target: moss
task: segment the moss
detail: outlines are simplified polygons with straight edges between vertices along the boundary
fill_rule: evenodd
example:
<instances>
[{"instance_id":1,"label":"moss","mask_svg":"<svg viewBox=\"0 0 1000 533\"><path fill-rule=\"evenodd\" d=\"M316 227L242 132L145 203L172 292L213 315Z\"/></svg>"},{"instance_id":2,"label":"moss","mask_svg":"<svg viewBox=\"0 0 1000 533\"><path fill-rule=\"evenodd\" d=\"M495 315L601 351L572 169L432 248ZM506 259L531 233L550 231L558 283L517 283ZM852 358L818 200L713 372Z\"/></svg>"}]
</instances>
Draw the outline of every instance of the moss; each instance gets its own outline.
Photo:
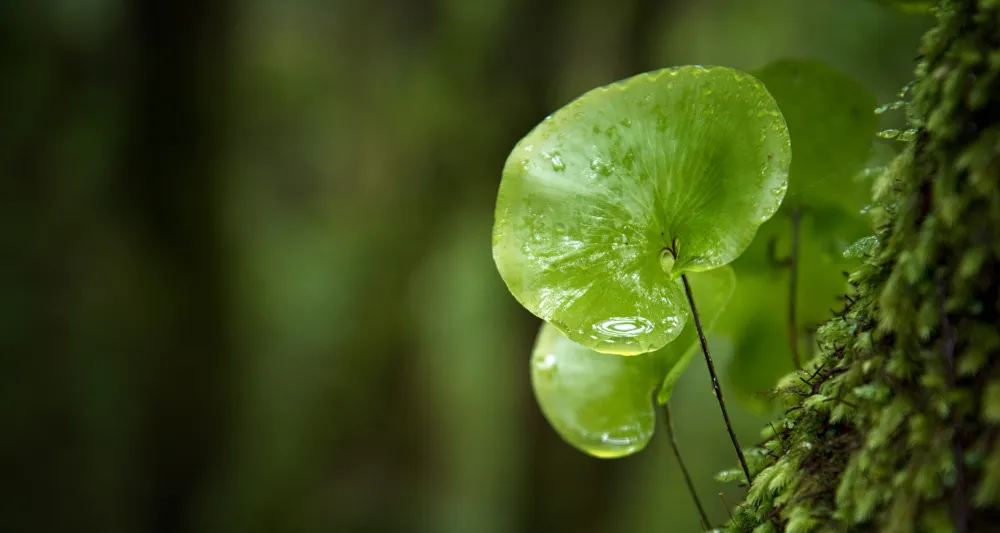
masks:
<instances>
[{"instance_id":1,"label":"moss","mask_svg":"<svg viewBox=\"0 0 1000 533\"><path fill-rule=\"evenodd\" d=\"M848 279L852 287L844 310L818 330L820 352L805 370L787 377L778 387L786 406L784 420L765 429L763 442L753 451L755 482L728 525L729 531L844 532L993 531L1000 528L1000 369L1000 353L1000 68L1000 0L944 1L937 11L938 25L924 37L908 114L917 134L876 183L873 199L887 214L877 233L878 242Z\"/></svg>"}]
</instances>

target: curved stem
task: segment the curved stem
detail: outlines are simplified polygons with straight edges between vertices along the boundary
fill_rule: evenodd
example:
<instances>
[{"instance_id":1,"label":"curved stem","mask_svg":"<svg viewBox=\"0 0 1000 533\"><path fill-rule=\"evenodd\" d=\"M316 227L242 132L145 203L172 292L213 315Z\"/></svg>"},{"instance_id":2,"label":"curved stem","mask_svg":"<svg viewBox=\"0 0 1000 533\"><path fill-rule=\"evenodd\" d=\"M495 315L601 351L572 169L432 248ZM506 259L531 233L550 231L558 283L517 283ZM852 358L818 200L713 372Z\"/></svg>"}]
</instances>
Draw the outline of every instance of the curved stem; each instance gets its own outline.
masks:
<instances>
[{"instance_id":1,"label":"curved stem","mask_svg":"<svg viewBox=\"0 0 1000 533\"><path fill-rule=\"evenodd\" d=\"M790 273L788 317L788 327L789 343L793 361L797 370L802 370L799 349L797 318L797 290L799 243L799 230L801 215L799 208L794 208L791 213L791 248L789 265Z\"/></svg>"},{"instance_id":2,"label":"curved stem","mask_svg":"<svg viewBox=\"0 0 1000 533\"><path fill-rule=\"evenodd\" d=\"M690 306L702 349L712 382L714 392L717 399L730 437L749 485L752 483L752 478L743 452L733 429L724 401L712 358L696 306L690 284L685 274L681 275Z\"/></svg>"},{"instance_id":3,"label":"curved stem","mask_svg":"<svg viewBox=\"0 0 1000 533\"><path fill-rule=\"evenodd\" d=\"M706 531L711 529L711 524L697 494L691 477L682 459L673 429L672 419L669 404L661 404L663 419L670 445L679 465L686 484L692 498L699 514L702 524Z\"/></svg>"}]
</instances>

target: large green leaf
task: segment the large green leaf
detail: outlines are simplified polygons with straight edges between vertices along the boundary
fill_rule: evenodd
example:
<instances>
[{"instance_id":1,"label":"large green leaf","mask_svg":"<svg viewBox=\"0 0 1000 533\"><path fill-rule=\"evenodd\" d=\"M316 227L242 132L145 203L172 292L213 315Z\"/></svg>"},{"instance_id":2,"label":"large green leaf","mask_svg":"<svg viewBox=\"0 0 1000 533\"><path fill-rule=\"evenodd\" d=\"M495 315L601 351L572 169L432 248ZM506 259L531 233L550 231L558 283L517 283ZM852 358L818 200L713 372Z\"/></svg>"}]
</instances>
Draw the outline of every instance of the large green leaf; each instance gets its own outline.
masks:
<instances>
[{"instance_id":1,"label":"large green leaf","mask_svg":"<svg viewBox=\"0 0 1000 533\"><path fill-rule=\"evenodd\" d=\"M661 348L682 332L685 322L686 299L675 279L682 273L709 270L732 262L749 245L759 225L775 213L784 196L791 157L787 127L773 99L756 78L729 68L687 66L646 73L588 92L543 121L515 146L505 165L496 207L493 244L495 262L510 291L528 310L557 327L574 342L604 353L637 354ZM675 245L676 257L663 250Z\"/></svg>"},{"instance_id":2,"label":"large green leaf","mask_svg":"<svg viewBox=\"0 0 1000 533\"><path fill-rule=\"evenodd\" d=\"M562 438L585 453L604 458L622 457L642 449L652 436L655 424L653 396L659 388L658 401L665 403L674 382L699 349L693 324L689 324L675 341L658 351L629 357L600 353L571 341L550 324L543 323L532 354L531 371L533 390L543 413ZM735 287L735 277L731 268L725 267L708 272L689 275L705 328L710 328L723 309Z\"/></svg>"},{"instance_id":3,"label":"large green leaf","mask_svg":"<svg viewBox=\"0 0 1000 533\"><path fill-rule=\"evenodd\" d=\"M717 327L717 333L729 336L735 351L729 365L728 381L749 406L767 409L770 404L762 393L774 387L779 377L794 369L789 328L795 327L800 359L807 360L814 355L809 330L829 318L847 284L841 272L855 263L843 257L843 250L870 232L865 206L870 200L871 179L865 167L884 164L886 155L872 152L876 128L875 99L858 81L815 59L793 59L774 62L754 72L776 99L788 124L794 154L786 197L779 212L761 227L752 245L732 264L741 280L725 317ZM793 221L797 216L799 245L796 263L797 276L795 325L790 326L790 275Z\"/></svg>"},{"instance_id":4,"label":"large green leaf","mask_svg":"<svg viewBox=\"0 0 1000 533\"><path fill-rule=\"evenodd\" d=\"M855 179L868 159L877 126L875 111L876 99L861 83L821 61L812 59L790 59L773 62L753 72L761 80L777 102L788 125L794 156L792 161L787 195L784 202L785 209L824 205L836 205L855 210L870 199L870 181Z\"/></svg>"}]
</instances>

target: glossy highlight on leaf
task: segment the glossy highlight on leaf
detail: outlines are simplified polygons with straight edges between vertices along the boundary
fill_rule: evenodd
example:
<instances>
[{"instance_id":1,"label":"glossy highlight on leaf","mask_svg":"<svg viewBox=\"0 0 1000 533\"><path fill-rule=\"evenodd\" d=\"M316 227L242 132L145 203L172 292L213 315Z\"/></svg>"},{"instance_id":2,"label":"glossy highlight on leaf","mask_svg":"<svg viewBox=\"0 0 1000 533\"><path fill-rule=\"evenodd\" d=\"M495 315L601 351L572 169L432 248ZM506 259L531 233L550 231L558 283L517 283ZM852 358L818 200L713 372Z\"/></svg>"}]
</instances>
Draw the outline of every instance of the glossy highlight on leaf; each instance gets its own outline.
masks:
<instances>
[{"instance_id":1,"label":"glossy highlight on leaf","mask_svg":"<svg viewBox=\"0 0 1000 533\"><path fill-rule=\"evenodd\" d=\"M586 453L600 458L613 458L628 455L642 449L653 435L655 424L654 393L660 403L666 403L673 384L699 349L693 324L689 324L677 339L660 350L631 357L625 357L597 352L571 341L550 324L544 323L540 330L531 358L531 376L534 393L545 417L564 440ZM735 277L731 268L723 267L712 271L689 275L694 291L702 295L699 301L700 311L707 327L711 327L729 299L735 285Z\"/></svg>"},{"instance_id":2,"label":"glossy highlight on leaf","mask_svg":"<svg viewBox=\"0 0 1000 533\"><path fill-rule=\"evenodd\" d=\"M687 66L646 73L588 92L547 118L515 146L506 163L498 194L493 235L494 260L510 291L522 305L579 344L600 352L633 355L661 348L680 334L685 325L687 304L677 277L686 272L707 271L732 262L750 243L758 227L776 212L785 193L791 157L787 127L773 98L756 78L730 68Z\"/></svg>"}]
</instances>

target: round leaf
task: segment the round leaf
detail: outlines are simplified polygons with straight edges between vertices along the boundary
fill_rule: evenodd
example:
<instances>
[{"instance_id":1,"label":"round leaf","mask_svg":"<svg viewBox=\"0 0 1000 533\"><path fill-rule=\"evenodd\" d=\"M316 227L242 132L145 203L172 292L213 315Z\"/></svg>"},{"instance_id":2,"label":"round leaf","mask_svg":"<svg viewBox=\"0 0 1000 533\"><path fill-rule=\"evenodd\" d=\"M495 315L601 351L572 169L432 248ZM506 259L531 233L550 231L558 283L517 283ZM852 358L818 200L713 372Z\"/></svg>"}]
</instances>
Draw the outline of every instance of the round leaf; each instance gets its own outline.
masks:
<instances>
[{"instance_id":1,"label":"round leaf","mask_svg":"<svg viewBox=\"0 0 1000 533\"><path fill-rule=\"evenodd\" d=\"M655 352L629 357L600 353L573 342L548 323L543 323L532 354L531 371L533 389L542 412L562 438L577 448L593 456L605 458L621 457L642 449L652 436L655 424L653 393L666 384L657 397L665 404L673 383L699 348L693 324L689 324L675 341ZM689 275L704 326L711 327L734 289L735 278L731 268L725 267L708 272Z\"/></svg>"},{"instance_id":2,"label":"round leaf","mask_svg":"<svg viewBox=\"0 0 1000 533\"><path fill-rule=\"evenodd\" d=\"M657 352L628 357L600 353L571 341L549 323L543 323L533 351L531 366L532 382L535 394L543 413L557 432L570 444L591 455L603 458L616 458L633 453L643 448L652 435L655 423L655 414L651 401L652 394L657 385L655 357Z\"/></svg>"},{"instance_id":3,"label":"round leaf","mask_svg":"<svg viewBox=\"0 0 1000 533\"><path fill-rule=\"evenodd\" d=\"M750 243L759 225L776 212L784 195L791 156L787 129L775 103L761 83L749 75L729 68L686 66L639 75L586 93L542 122L515 146L505 165L497 201L493 239L494 260L510 291L529 311L556 326L572 340L602 353L637 354L659 349L680 334L684 326L686 302L681 287L671 280L686 272L706 271L732 262ZM676 250L676 256L664 250L668 245Z\"/></svg>"}]
</instances>

